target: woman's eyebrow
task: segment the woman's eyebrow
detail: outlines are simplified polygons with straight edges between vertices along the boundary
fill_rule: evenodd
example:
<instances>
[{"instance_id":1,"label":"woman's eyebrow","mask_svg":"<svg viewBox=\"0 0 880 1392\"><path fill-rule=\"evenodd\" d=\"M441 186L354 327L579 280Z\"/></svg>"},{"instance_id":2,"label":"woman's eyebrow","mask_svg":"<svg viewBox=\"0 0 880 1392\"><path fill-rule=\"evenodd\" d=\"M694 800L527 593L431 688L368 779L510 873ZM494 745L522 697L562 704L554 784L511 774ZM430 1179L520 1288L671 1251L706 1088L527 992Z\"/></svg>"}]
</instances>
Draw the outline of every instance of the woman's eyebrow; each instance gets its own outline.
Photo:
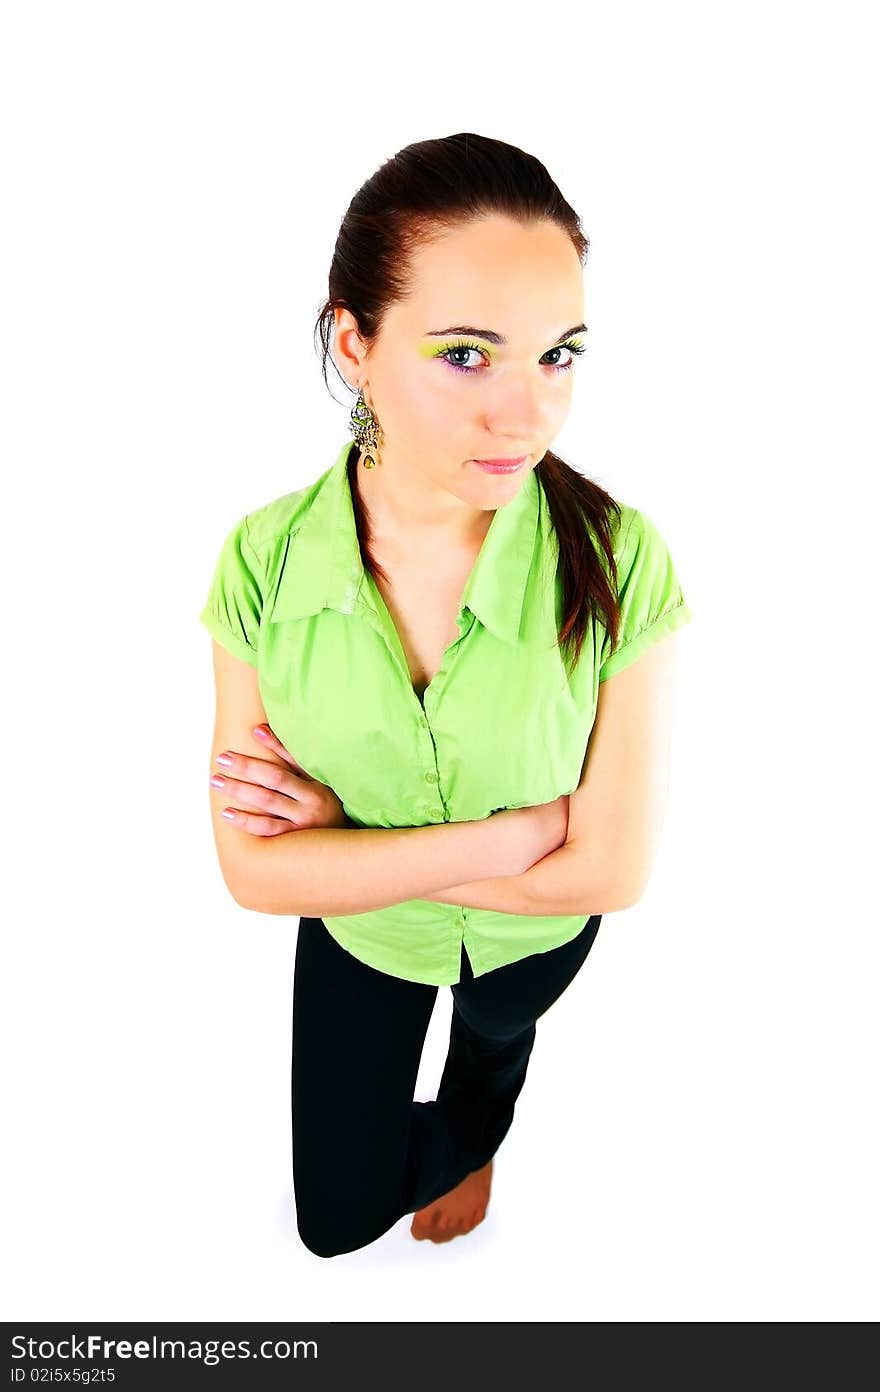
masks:
<instances>
[{"instance_id":1,"label":"woman's eyebrow","mask_svg":"<svg viewBox=\"0 0 880 1392\"><path fill-rule=\"evenodd\" d=\"M466 325L450 326L443 331L427 331L426 336L435 336L444 337L456 334L466 334L482 338L497 345L506 345L508 341L505 337L493 331ZM582 323L574 326L558 336L557 342L578 332L588 332L588 326Z\"/></svg>"}]
</instances>

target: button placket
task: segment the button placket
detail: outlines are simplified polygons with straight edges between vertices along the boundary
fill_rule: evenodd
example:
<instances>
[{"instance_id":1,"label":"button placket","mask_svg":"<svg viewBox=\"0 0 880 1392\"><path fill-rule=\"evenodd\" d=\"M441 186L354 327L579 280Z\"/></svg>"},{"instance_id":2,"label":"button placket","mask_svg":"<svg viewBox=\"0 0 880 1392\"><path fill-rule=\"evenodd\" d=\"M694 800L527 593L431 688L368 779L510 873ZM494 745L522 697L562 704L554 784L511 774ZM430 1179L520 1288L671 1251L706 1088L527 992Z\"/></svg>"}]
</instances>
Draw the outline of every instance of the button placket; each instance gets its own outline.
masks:
<instances>
[{"instance_id":1,"label":"button placket","mask_svg":"<svg viewBox=\"0 0 880 1392\"><path fill-rule=\"evenodd\" d=\"M424 769L423 781L434 789L435 795L439 796L439 788L440 776L437 770L437 751L428 713L436 703L442 690L443 679L441 670L426 689L424 695L424 707L419 703L419 725L425 736L425 749L426 761L433 766ZM441 802L426 806L425 815L436 821L447 821L446 809Z\"/></svg>"}]
</instances>

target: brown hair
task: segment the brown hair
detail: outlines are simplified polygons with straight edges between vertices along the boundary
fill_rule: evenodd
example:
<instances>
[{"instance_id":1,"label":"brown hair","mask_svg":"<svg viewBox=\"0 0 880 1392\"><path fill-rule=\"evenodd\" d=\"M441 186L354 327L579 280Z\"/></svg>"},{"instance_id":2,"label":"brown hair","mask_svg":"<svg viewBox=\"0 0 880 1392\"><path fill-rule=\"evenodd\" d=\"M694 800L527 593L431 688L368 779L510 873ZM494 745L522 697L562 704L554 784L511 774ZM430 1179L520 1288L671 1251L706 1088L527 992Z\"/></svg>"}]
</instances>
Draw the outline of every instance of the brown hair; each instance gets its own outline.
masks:
<instances>
[{"instance_id":1,"label":"brown hair","mask_svg":"<svg viewBox=\"0 0 880 1392\"><path fill-rule=\"evenodd\" d=\"M540 160L515 146L492 138L467 132L410 144L391 157L358 189L345 214L338 233L328 277L328 296L314 325L321 337L324 384L336 307L348 309L357 321L359 334L368 346L378 335L386 309L406 296L408 258L433 236L478 215L501 214L523 221L552 220L569 235L583 265L590 245L578 218ZM578 660L593 613L598 614L615 646L618 634L617 572L613 552L613 529L620 523L621 509L612 496L548 449L536 469L547 500L559 548L557 573L562 579L563 621L557 637L574 666ZM387 577L369 550L369 526L353 473L359 453L354 443L348 460L352 499L364 566L374 576ZM608 564L606 573L598 547Z\"/></svg>"}]
</instances>

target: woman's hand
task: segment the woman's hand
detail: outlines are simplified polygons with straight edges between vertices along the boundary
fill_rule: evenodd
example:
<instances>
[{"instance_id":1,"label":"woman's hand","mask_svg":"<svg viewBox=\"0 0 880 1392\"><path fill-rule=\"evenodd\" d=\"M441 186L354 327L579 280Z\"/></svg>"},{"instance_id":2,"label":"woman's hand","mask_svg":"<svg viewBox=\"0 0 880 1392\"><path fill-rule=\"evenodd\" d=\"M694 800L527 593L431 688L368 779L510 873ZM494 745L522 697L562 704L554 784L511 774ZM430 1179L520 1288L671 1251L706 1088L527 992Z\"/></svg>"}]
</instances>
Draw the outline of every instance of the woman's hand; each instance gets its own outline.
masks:
<instances>
[{"instance_id":1,"label":"woman's hand","mask_svg":"<svg viewBox=\"0 0 880 1392\"><path fill-rule=\"evenodd\" d=\"M511 879L526 878L533 866L565 845L568 834L570 795L562 795L551 802L518 809L500 810L490 815L505 818L512 831L512 850L515 858L508 876L481 878L418 896L436 902L474 907L490 907L503 896ZM504 912L519 912L517 908L510 907Z\"/></svg>"},{"instance_id":2,"label":"woman's hand","mask_svg":"<svg viewBox=\"0 0 880 1392\"><path fill-rule=\"evenodd\" d=\"M256 738L290 765L291 772L274 762L227 750L223 755L232 760L230 764L219 764L219 771L211 777L212 788L216 777L222 777L221 793L224 799L234 798L237 806L224 808L224 815L242 830L258 836L272 836L303 829L327 827L342 828L353 827L333 789L321 783L303 770L267 725L259 725L252 730Z\"/></svg>"},{"instance_id":3,"label":"woman's hand","mask_svg":"<svg viewBox=\"0 0 880 1392\"><path fill-rule=\"evenodd\" d=\"M516 853L521 866L518 873L526 873L533 865L565 844L568 833L570 795L561 795L550 802L507 811L496 815L513 818L516 829Z\"/></svg>"}]
</instances>

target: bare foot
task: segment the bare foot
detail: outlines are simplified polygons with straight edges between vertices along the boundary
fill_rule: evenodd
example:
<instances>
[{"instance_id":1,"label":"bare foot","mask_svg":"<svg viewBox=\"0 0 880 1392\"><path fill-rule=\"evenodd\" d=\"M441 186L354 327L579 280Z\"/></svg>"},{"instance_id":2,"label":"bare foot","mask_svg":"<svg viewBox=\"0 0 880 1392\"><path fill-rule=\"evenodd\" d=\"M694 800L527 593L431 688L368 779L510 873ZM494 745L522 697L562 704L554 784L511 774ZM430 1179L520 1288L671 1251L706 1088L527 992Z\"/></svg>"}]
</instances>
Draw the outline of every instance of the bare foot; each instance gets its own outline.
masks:
<instances>
[{"instance_id":1,"label":"bare foot","mask_svg":"<svg viewBox=\"0 0 880 1392\"><path fill-rule=\"evenodd\" d=\"M410 1231L412 1236L418 1240L428 1239L437 1242L445 1242L470 1231L484 1219L488 1204L491 1184L493 1161L491 1158L484 1167L469 1174L453 1189L428 1205L414 1213Z\"/></svg>"}]
</instances>

